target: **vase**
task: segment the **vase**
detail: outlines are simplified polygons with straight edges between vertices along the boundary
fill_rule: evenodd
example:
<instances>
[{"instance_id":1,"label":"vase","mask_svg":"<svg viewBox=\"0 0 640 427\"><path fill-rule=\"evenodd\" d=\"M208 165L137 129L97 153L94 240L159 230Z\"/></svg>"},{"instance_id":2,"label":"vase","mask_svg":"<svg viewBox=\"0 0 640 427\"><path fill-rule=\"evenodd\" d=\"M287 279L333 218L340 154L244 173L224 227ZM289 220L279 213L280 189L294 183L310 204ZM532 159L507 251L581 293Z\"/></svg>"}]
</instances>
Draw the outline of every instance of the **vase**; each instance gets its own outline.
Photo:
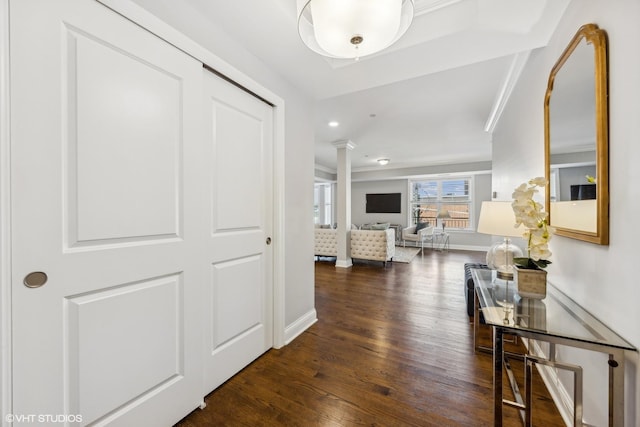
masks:
<instances>
[{"instance_id":1,"label":"vase","mask_svg":"<svg viewBox=\"0 0 640 427\"><path fill-rule=\"evenodd\" d=\"M514 271L514 281L516 284L517 291L520 296L525 298L542 299L546 298L547 273L545 270L537 269L527 269L515 266Z\"/></svg>"}]
</instances>

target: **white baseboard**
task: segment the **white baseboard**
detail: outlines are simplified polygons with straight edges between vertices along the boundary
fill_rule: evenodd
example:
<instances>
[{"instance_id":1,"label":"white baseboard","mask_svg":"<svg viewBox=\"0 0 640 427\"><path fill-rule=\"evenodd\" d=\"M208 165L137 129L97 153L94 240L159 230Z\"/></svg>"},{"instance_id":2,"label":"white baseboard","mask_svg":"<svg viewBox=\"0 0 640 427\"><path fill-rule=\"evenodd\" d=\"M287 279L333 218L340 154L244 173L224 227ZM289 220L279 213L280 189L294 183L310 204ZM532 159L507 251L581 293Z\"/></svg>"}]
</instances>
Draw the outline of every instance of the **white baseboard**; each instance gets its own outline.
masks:
<instances>
[{"instance_id":1,"label":"white baseboard","mask_svg":"<svg viewBox=\"0 0 640 427\"><path fill-rule=\"evenodd\" d=\"M348 268L353 266L351 257L346 260L338 260L337 258L335 266L341 268Z\"/></svg>"},{"instance_id":2,"label":"white baseboard","mask_svg":"<svg viewBox=\"0 0 640 427\"><path fill-rule=\"evenodd\" d=\"M299 335L315 323L317 322L317 314L315 309L313 309L308 312L296 320L285 328L285 345L287 345L295 339Z\"/></svg>"}]
</instances>

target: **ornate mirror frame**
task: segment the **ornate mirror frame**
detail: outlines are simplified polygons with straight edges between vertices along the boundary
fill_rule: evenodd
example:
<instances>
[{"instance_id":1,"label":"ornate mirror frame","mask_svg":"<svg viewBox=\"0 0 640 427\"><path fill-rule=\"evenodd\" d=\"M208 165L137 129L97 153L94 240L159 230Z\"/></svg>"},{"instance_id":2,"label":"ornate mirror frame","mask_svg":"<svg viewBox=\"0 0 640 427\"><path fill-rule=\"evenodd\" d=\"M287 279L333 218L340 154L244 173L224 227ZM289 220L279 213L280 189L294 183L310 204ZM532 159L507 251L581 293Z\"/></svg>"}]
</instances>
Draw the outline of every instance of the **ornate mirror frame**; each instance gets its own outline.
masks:
<instances>
[{"instance_id":1,"label":"ornate mirror frame","mask_svg":"<svg viewBox=\"0 0 640 427\"><path fill-rule=\"evenodd\" d=\"M580 28L552 69L549 77L544 104L545 132L545 170L547 182L551 182L551 134L550 111L549 106L556 77L581 41L585 40L588 45L592 45L594 49L595 102L596 172L597 183L596 188L596 203L597 211L595 232L586 231L567 227L554 226L551 208L551 192L549 187L546 193L546 211L550 213L549 222L555 228L558 235L603 245L609 245L609 187L608 164L608 83L607 44L606 33L595 24L586 24Z\"/></svg>"}]
</instances>

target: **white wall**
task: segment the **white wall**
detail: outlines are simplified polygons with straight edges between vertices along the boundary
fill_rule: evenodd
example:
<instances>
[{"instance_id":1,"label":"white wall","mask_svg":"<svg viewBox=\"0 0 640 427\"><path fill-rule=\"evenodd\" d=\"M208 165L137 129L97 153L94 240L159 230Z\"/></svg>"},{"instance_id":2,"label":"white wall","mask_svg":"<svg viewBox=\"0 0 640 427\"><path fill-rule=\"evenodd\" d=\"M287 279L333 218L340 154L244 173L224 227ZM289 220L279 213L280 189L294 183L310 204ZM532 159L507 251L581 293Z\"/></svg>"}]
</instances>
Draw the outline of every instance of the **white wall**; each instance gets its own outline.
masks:
<instances>
[{"instance_id":1,"label":"white wall","mask_svg":"<svg viewBox=\"0 0 640 427\"><path fill-rule=\"evenodd\" d=\"M313 112L311 99L292 86L219 28L204 19L202 15L187 4L170 0L134 0L139 4L243 73L285 100L285 163L283 169L275 170L275 174L284 174L285 178L285 322L288 328L301 319L312 320L308 316L315 316L313 253L313 203L314 161Z\"/></svg>"},{"instance_id":2,"label":"white wall","mask_svg":"<svg viewBox=\"0 0 640 427\"><path fill-rule=\"evenodd\" d=\"M387 168L385 167L365 170L353 171L352 176L352 181L370 181L377 180L396 179L429 175L452 174L465 174L473 172L478 173L484 172L491 173L491 161L480 161L482 162L446 164L430 165L426 166L405 168Z\"/></svg>"},{"instance_id":3,"label":"white wall","mask_svg":"<svg viewBox=\"0 0 640 427\"><path fill-rule=\"evenodd\" d=\"M407 211L408 207L407 196L407 192L408 180L402 180L370 181L362 182L352 182L351 191L351 217L352 223L359 225L367 223L382 222L386 222L405 225L407 221ZM366 213L366 193L401 193L401 213Z\"/></svg>"},{"instance_id":4,"label":"white wall","mask_svg":"<svg viewBox=\"0 0 640 427\"><path fill-rule=\"evenodd\" d=\"M313 121L308 102L305 98L284 95L287 105L285 159L285 234L286 239L285 268L285 324L288 326L315 310L313 219L314 151Z\"/></svg>"},{"instance_id":5,"label":"white wall","mask_svg":"<svg viewBox=\"0 0 640 427\"><path fill-rule=\"evenodd\" d=\"M610 185L610 246L600 246L557 236L552 239L553 263L549 268L549 281L558 286L589 311L637 347L640 347L640 296L636 266L638 239L637 225L640 202L638 187L640 180L640 121L638 117L640 110L640 25L640 2L636 0L580 0L571 3L548 47L533 53L493 135L493 189L498 192L498 199L509 200L512 191L518 184L536 176L544 176L543 102L549 73L553 65L580 26L586 23L596 23L608 33L609 47ZM585 352L564 354L585 367L585 421L593 425L606 425L607 402L606 363L601 357ZM625 426L640 426L640 381L638 373L638 353L628 354L626 367Z\"/></svg>"},{"instance_id":6,"label":"white wall","mask_svg":"<svg viewBox=\"0 0 640 427\"><path fill-rule=\"evenodd\" d=\"M408 185L409 179L390 179L374 181L360 181L352 183L352 223L359 225L375 222L389 222L393 224L400 224L404 227L408 226L409 219L408 206ZM366 214L366 193L401 193L402 212L398 214ZM485 250L493 244L491 236L469 231L450 231L450 247L454 249ZM474 203L472 213L476 227L482 201L491 200L491 174L482 173L474 175Z\"/></svg>"},{"instance_id":7,"label":"white wall","mask_svg":"<svg viewBox=\"0 0 640 427\"><path fill-rule=\"evenodd\" d=\"M475 228L477 228L481 207L483 201L492 200L491 190L492 174L479 174L474 176L474 201L473 212ZM451 245L454 247L458 245L465 245L473 247L489 248L494 242L494 237L489 235L482 234L474 232L460 232L450 236ZM502 241L502 239L497 240Z\"/></svg>"}]
</instances>

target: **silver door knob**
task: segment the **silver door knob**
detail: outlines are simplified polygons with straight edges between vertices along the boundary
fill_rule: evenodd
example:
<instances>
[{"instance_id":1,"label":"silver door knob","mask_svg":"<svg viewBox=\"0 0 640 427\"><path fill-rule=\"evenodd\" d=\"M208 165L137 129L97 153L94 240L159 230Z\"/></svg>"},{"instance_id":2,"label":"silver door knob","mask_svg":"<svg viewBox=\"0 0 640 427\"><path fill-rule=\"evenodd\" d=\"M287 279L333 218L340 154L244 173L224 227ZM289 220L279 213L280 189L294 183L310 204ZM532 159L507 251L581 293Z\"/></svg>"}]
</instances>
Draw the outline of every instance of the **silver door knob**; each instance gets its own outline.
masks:
<instances>
[{"instance_id":1,"label":"silver door knob","mask_svg":"<svg viewBox=\"0 0 640 427\"><path fill-rule=\"evenodd\" d=\"M47 274L43 272L32 272L25 276L23 281L24 285L29 288L38 288L42 286L47 282L48 278Z\"/></svg>"}]
</instances>

